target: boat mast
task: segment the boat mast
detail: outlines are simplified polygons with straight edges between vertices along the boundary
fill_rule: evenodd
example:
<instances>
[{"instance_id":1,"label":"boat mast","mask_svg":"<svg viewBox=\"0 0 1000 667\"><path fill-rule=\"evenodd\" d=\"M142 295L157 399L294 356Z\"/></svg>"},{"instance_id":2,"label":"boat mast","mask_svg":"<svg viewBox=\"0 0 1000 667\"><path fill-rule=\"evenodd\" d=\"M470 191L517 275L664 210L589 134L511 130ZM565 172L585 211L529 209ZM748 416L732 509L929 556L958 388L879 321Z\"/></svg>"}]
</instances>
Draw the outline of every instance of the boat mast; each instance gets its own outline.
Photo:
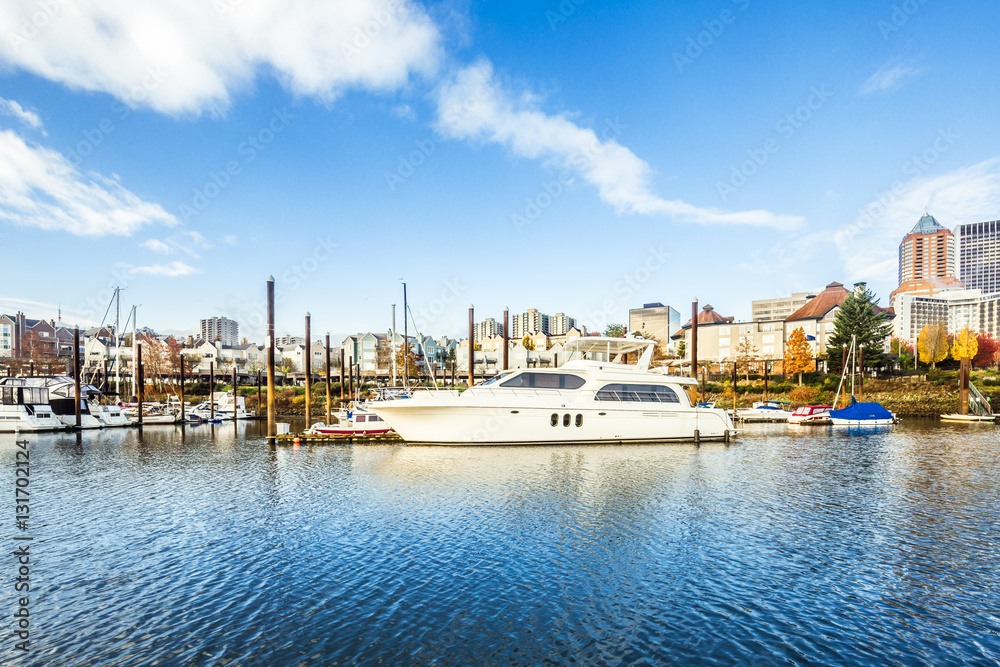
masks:
<instances>
[{"instance_id":1,"label":"boat mast","mask_svg":"<svg viewBox=\"0 0 1000 667\"><path fill-rule=\"evenodd\" d=\"M408 388L408 355L409 351L408 342L408 328L407 307L407 300L406 283L403 281L403 298L404 302L403 306L404 314L404 342L403 340L404 354L403 376L404 388Z\"/></svg>"},{"instance_id":2,"label":"boat mast","mask_svg":"<svg viewBox=\"0 0 1000 667\"><path fill-rule=\"evenodd\" d=\"M395 387L397 383L396 341L395 343L396 329L396 323L395 312L396 304L392 304L392 330L390 340L392 364L392 386Z\"/></svg>"},{"instance_id":3,"label":"boat mast","mask_svg":"<svg viewBox=\"0 0 1000 667\"><path fill-rule=\"evenodd\" d=\"M132 324L133 334L132 347L133 361L132 366L133 374L133 396L138 397L138 369L140 361L138 358L137 337L136 314L136 310L137 306L134 305L132 315Z\"/></svg>"},{"instance_id":4,"label":"boat mast","mask_svg":"<svg viewBox=\"0 0 1000 667\"><path fill-rule=\"evenodd\" d=\"M121 342L120 325L120 286L115 288L116 312L115 335L115 370L116 392L119 402L121 398L120 356L120 346Z\"/></svg>"}]
</instances>

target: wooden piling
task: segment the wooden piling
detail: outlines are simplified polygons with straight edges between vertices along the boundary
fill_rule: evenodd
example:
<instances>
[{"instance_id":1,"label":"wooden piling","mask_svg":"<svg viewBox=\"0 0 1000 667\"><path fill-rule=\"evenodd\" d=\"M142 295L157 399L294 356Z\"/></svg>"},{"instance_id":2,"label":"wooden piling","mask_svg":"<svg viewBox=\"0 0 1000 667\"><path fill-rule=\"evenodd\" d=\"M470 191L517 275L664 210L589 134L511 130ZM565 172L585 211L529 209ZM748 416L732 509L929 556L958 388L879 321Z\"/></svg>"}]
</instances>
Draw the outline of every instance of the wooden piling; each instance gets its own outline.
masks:
<instances>
[{"instance_id":1,"label":"wooden piling","mask_svg":"<svg viewBox=\"0 0 1000 667\"><path fill-rule=\"evenodd\" d=\"M257 394L256 417L259 418L262 407L261 375L261 372L258 368L256 382Z\"/></svg>"},{"instance_id":2,"label":"wooden piling","mask_svg":"<svg viewBox=\"0 0 1000 667\"><path fill-rule=\"evenodd\" d=\"M305 416L306 428L310 428L312 424L311 419L311 320L310 313L307 312L305 316L305 348L303 360L303 364L305 375Z\"/></svg>"},{"instance_id":3,"label":"wooden piling","mask_svg":"<svg viewBox=\"0 0 1000 667\"><path fill-rule=\"evenodd\" d=\"M236 420L236 415L238 399L238 371L234 360L233 375L232 379L233 387L233 411L234 423Z\"/></svg>"},{"instance_id":4,"label":"wooden piling","mask_svg":"<svg viewBox=\"0 0 1000 667\"><path fill-rule=\"evenodd\" d=\"M469 343L468 366L468 386L471 387L474 385L474 370L475 350L474 327L474 307L470 303L469 312Z\"/></svg>"},{"instance_id":5,"label":"wooden piling","mask_svg":"<svg viewBox=\"0 0 1000 667\"><path fill-rule=\"evenodd\" d=\"M77 429L81 429L82 421L81 394L81 377L80 360L79 343L80 339L79 332L79 328L75 326L74 331L73 365L75 392L75 424Z\"/></svg>"},{"instance_id":6,"label":"wooden piling","mask_svg":"<svg viewBox=\"0 0 1000 667\"><path fill-rule=\"evenodd\" d=\"M970 370L971 362L969 358L962 358L960 362L960 371L959 414L964 415L969 415L970 376Z\"/></svg>"},{"instance_id":7,"label":"wooden piling","mask_svg":"<svg viewBox=\"0 0 1000 667\"><path fill-rule=\"evenodd\" d=\"M183 355L180 355L180 386L179 390L180 410L181 424L185 423L186 419L185 409L186 411L185 400L184 386L185 384L185 360Z\"/></svg>"},{"instance_id":8,"label":"wooden piling","mask_svg":"<svg viewBox=\"0 0 1000 667\"><path fill-rule=\"evenodd\" d=\"M331 370L331 358L330 335L328 332L325 337L325 378L326 400L326 420L325 422L328 426L332 420L332 407L331 384L330 372Z\"/></svg>"},{"instance_id":9,"label":"wooden piling","mask_svg":"<svg viewBox=\"0 0 1000 667\"><path fill-rule=\"evenodd\" d=\"M345 397L345 352L342 346L341 348L340 353L340 398L342 402Z\"/></svg>"},{"instance_id":10,"label":"wooden piling","mask_svg":"<svg viewBox=\"0 0 1000 667\"><path fill-rule=\"evenodd\" d=\"M349 366L348 391L350 401L353 400L354 394L354 369L355 365L352 361Z\"/></svg>"},{"instance_id":11,"label":"wooden piling","mask_svg":"<svg viewBox=\"0 0 1000 667\"><path fill-rule=\"evenodd\" d=\"M214 383L215 379L214 374L214 361L210 361L210 378L209 382L210 390L209 398L210 408L210 419L214 421L215 417L214 388Z\"/></svg>"},{"instance_id":12,"label":"wooden piling","mask_svg":"<svg viewBox=\"0 0 1000 667\"><path fill-rule=\"evenodd\" d=\"M694 299L692 303L692 316L691 339L691 377L697 379L697 368L698 356L697 358L698 346L697 332L698 322L698 300Z\"/></svg>"},{"instance_id":13,"label":"wooden piling","mask_svg":"<svg viewBox=\"0 0 1000 667\"><path fill-rule=\"evenodd\" d=\"M138 413L137 425L141 427L143 424L143 393L142 389L144 382L144 370L142 360L142 350L141 343L135 342L136 357L133 362L135 366L136 393L137 405L137 415Z\"/></svg>"},{"instance_id":14,"label":"wooden piling","mask_svg":"<svg viewBox=\"0 0 1000 667\"><path fill-rule=\"evenodd\" d=\"M508 308L504 307L503 324L503 353L502 357L503 363L502 370L505 371L509 369L509 360L508 356L509 350L509 317Z\"/></svg>"},{"instance_id":15,"label":"wooden piling","mask_svg":"<svg viewBox=\"0 0 1000 667\"><path fill-rule=\"evenodd\" d=\"M272 443L276 435L275 410L276 406L275 385L275 321L274 298L274 279L271 275L267 282L267 342L268 348L267 363L267 437Z\"/></svg>"}]
</instances>

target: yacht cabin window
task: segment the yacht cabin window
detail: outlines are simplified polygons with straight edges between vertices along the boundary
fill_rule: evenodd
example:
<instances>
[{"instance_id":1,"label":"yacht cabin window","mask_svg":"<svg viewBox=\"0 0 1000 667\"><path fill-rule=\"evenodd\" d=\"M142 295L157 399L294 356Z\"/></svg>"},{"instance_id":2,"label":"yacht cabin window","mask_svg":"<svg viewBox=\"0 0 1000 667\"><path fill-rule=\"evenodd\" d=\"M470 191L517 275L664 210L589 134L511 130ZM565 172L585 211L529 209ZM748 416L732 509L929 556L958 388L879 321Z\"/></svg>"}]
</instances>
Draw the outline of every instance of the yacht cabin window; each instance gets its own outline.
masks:
<instances>
[{"instance_id":1,"label":"yacht cabin window","mask_svg":"<svg viewBox=\"0 0 1000 667\"><path fill-rule=\"evenodd\" d=\"M640 402L680 403L679 397L672 388L661 385L631 384L607 384L597 392L596 401Z\"/></svg>"},{"instance_id":2,"label":"yacht cabin window","mask_svg":"<svg viewBox=\"0 0 1000 667\"><path fill-rule=\"evenodd\" d=\"M510 388L568 389L578 389L586 382L583 378L572 374L556 373L525 372L501 383L502 387Z\"/></svg>"}]
</instances>

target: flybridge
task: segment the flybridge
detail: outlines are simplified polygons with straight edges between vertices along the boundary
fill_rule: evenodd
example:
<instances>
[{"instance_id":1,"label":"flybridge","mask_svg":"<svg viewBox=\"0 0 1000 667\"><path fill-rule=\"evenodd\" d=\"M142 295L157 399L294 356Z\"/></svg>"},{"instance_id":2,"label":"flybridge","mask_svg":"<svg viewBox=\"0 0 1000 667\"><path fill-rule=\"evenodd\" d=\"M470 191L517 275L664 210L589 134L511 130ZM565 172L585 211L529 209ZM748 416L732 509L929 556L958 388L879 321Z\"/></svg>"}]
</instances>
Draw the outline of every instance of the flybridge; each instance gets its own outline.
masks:
<instances>
[{"instance_id":1,"label":"flybridge","mask_svg":"<svg viewBox=\"0 0 1000 667\"><path fill-rule=\"evenodd\" d=\"M579 354L581 358L612 363L625 364L625 355L635 352L642 352L634 365L638 369L647 370L651 362L656 341L639 338L587 337L572 340L567 342L565 348L570 360L574 359L573 354Z\"/></svg>"}]
</instances>

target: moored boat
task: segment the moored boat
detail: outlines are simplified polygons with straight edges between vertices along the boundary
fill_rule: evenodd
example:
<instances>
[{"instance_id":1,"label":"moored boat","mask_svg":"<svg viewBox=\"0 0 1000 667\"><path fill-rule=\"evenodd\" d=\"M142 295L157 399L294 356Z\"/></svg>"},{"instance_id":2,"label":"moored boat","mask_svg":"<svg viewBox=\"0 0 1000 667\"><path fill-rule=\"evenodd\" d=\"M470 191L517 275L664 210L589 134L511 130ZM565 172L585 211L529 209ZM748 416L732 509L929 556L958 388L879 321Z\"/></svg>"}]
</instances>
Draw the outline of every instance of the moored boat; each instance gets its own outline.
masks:
<instances>
[{"instance_id":1,"label":"moored boat","mask_svg":"<svg viewBox=\"0 0 1000 667\"><path fill-rule=\"evenodd\" d=\"M52 431L65 429L66 425L55 416L50 407L48 389L44 388L10 384L0 381L0 432ZM14 378L4 378L4 380L11 380Z\"/></svg>"},{"instance_id":2,"label":"moored boat","mask_svg":"<svg viewBox=\"0 0 1000 667\"><path fill-rule=\"evenodd\" d=\"M801 406L793 411L787 420L789 424L815 425L822 424L830 424L829 415L829 411L833 407L828 405L809 405L805 406Z\"/></svg>"},{"instance_id":3,"label":"moored boat","mask_svg":"<svg viewBox=\"0 0 1000 667\"><path fill-rule=\"evenodd\" d=\"M371 409L408 442L427 444L517 444L604 443L727 440L736 432L726 410L696 407L684 389L698 385L694 379L649 370L656 341L628 338L587 337L568 342L565 349L570 360L555 370L521 369L501 372L497 377L462 392L442 390L416 391L411 398L372 403Z\"/></svg>"},{"instance_id":4,"label":"moored boat","mask_svg":"<svg viewBox=\"0 0 1000 667\"><path fill-rule=\"evenodd\" d=\"M890 425L898 422L897 416L876 402L860 402L854 401L851 405L839 410L830 410L828 414L832 424L836 426L867 426Z\"/></svg>"},{"instance_id":5,"label":"moored boat","mask_svg":"<svg viewBox=\"0 0 1000 667\"><path fill-rule=\"evenodd\" d=\"M790 403L784 401L771 400L767 401L762 401L753 403L752 407L736 410L735 417L736 421L751 422L783 422L788 420L792 413L789 409Z\"/></svg>"}]
</instances>

